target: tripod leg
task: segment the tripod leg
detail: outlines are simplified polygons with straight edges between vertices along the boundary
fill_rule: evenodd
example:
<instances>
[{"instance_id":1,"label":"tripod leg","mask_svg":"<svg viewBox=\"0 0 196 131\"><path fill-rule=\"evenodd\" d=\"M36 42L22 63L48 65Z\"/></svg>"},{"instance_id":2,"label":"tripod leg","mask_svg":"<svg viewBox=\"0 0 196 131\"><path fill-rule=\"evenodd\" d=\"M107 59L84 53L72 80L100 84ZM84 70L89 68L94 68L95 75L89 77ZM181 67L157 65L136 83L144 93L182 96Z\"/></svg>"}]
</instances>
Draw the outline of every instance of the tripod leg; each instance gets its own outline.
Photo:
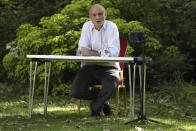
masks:
<instances>
[{"instance_id":1,"label":"tripod leg","mask_svg":"<svg viewBox=\"0 0 196 131\"><path fill-rule=\"evenodd\" d=\"M154 120L147 118L144 119L155 123L166 124L164 123Z\"/></svg>"},{"instance_id":2,"label":"tripod leg","mask_svg":"<svg viewBox=\"0 0 196 131\"><path fill-rule=\"evenodd\" d=\"M124 123L124 124L128 124L132 122L135 122L141 120L139 117L138 119L134 119Z\"/></svg>"},{"instance_id":3,"label":"tripod leg","mask_svg":"<svg viewBox=\"0 0 196 131\"><path fill-rule=\"evenodd\" d=\"M143 96L143 112L145 115L145 110L146 98L145 99L146 91L146 64L144 64L144 86L143 93L144 91Z\"/></svg>"}]
</instances>

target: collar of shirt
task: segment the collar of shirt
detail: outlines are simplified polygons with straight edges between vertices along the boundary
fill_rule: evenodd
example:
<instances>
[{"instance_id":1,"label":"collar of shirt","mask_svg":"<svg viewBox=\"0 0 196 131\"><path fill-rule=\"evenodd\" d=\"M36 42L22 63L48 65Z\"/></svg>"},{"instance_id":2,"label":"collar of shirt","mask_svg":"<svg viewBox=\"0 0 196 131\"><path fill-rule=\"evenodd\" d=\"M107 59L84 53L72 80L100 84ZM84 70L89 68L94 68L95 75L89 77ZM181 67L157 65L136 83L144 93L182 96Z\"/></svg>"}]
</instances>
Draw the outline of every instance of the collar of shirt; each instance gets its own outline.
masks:
<instances>
[{"instance_id":1,"label":"collar of shirt","mask_svg":"<svg viewBox=\"0 0 196 131\"><path fill-rule=\"evenodd\" d=\"M105 20L103 25L101 29L100 30L106 29L106 24L107 20ZM95 29L94 25L91 20L91 28L92 30Z\"/></svg>"}]
</instances>

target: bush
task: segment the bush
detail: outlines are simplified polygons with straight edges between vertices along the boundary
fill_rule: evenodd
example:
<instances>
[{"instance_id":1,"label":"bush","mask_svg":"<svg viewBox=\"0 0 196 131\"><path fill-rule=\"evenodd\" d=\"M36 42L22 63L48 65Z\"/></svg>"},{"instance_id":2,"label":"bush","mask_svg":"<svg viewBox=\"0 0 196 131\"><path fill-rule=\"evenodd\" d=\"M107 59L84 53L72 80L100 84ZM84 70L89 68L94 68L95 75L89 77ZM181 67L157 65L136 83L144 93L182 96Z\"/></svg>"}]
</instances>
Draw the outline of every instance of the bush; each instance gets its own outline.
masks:
<instances>
[{"instance_id":1,"label":"bush","mask_svg":"<svg viewBox=\"0 0 196 131\"><path fill-rule=\"evenodd\" d=\"M177 56L171 56L173 57L165 56L160 56L153 58L152 64L151 62L149 65L149 75L148 77L150 82L152 82L149 84L155 85L159 85L165 82L171 82L184 80L187 74L188 76L187 72L191 72L189 71L192 70L192 65L185 61L187 60L185 56L183 55L179 55ZM180 76L180 80L179 78Z\"/></svg>"},{"instance_id":2,"label":"bush","mask_svg":"<svg viewBox=\"0 0 196 131\"><path fill-rule=\"evenodd\" d=\"M26 59L26 54L62 55L75 55L75 53L79 39L81 30L83 23L89 20L88 15L88 9L91 4L91 0L79 0L81 1L74 0L71 4L67 5L61 12L62 13L55 14L50 17L45 17L41 18L38 26L34 26L30 24L24 24L20 26L17 30L17 35L16 39L7 45L11 46L10 53L12 49L17 49L15 50L16 56L8 54L4 57L4 65L11 79L14 79L20 82L25 83L29 82L29 67L30 59ZM53 95L62 94L66 94L70 88L70 84L74 77L77 71L80 67L78 63L73 62L52 61L52 66L50 90ZM142 23L137 21L127 22L123 19L117 18L116 16L120 11L111 7L111 4L104 0L103 0L109 8L106 10L109 10L108 18L112 21L116 23L120 31L120 35L127 36L130 31L135 30L140 30L145 32L150 36L147 42L149 51L149 55L155 55L151 52L157 52L162 45L153 37L151 31L142 25ZM39 94L43 91L44 75L44 62L38 62L36 86L38 87L37 94ZM129 47L127 53L129 57L133 51L132 44Z\"/></svg>"}]
</instances>

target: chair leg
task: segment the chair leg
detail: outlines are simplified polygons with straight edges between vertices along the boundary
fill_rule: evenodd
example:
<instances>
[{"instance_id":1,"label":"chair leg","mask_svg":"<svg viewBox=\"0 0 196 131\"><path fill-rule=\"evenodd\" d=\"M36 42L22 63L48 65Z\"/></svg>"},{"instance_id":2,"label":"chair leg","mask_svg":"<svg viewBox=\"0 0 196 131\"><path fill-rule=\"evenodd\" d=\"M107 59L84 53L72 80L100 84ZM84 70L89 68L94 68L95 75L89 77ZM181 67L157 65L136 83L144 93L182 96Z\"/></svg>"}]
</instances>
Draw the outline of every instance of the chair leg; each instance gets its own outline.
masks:
<instances>
[{"instance_id":1,"label":"chair leg","mask_svg":"<svg viewBox=\"0 0 196 131\"><path fill-rule=\"evenodd\" d=\"M116 94L116 98L115 102L116 100L115 110L115 114L114 114L116 118L118 115L118 111L119 111L118 107L119 103L119 88L117 88Z\"/></svg>"},{"instance_id":2,"label":"chair leg","mask_svg":"<svg viewBox=\"0 0 196 131\"><path fill-rule=\"evenodd\" d=\"M123 88L123 93L124 105L124 112L126 113L127 112L127 108L126 97L126 88Z\"/></svg>"},{"instance_id":3,"label":"chair leg","mask_svg":"<svg viewBox=\"0 0 196 131\"><path fill-rule=\"evenodd\" d=\"M77 102L78 114L80 114L80 99L78 99Z\"/></svg>"}]
</instances>

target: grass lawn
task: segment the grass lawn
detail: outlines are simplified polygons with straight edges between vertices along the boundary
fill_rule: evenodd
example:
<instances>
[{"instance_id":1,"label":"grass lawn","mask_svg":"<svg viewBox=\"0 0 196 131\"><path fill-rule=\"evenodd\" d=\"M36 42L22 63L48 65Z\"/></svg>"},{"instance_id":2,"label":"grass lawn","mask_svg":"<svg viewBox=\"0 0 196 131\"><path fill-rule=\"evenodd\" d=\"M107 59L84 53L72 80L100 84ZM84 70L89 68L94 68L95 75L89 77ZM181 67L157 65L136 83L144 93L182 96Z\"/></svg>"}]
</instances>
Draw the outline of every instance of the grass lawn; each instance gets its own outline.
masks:
<instances>
[{"instance_id":1,"label":"grass lawn","mask_svg":"<svg viewBox=\"0 0 196 131\"><path fill-rule=\"evenodd\" d=\"M102 117L96 118L90 116L90 114L87 101L82 101L81 106L81 112L80 116L77 112L76 103L76 99L72 98L69 96L61 96L55 97L49 96L48 103L48 112L47 117L43 115L43 96L34 96L34 101L32 118L28 120L28 93L17 93L13 91L8 91L5 85L0 85L0 131L5 131L9 130L14 131L61 131L139 131L139 127L147 131L196 131L196 111L195 104L191 103L184 102L180 102L171 101L168 97L158 99L154 94L148 92L146 102L146 116L151 119L159 121L165 123L165 125L154 123L148 121L144 122L135 122L125 125L124 123L130 120L129 105L129 94L127 98L128 113L126 115L123 111L123 102L120 102L120 110L119 115L116 119L114 116L105 117L102 113ZM139 110L139 95L137 95L135 99L135 118L137 118L137 113ZM114 108L114 96L110 101L113 110Z\"/></svg>"}]
</instances>

